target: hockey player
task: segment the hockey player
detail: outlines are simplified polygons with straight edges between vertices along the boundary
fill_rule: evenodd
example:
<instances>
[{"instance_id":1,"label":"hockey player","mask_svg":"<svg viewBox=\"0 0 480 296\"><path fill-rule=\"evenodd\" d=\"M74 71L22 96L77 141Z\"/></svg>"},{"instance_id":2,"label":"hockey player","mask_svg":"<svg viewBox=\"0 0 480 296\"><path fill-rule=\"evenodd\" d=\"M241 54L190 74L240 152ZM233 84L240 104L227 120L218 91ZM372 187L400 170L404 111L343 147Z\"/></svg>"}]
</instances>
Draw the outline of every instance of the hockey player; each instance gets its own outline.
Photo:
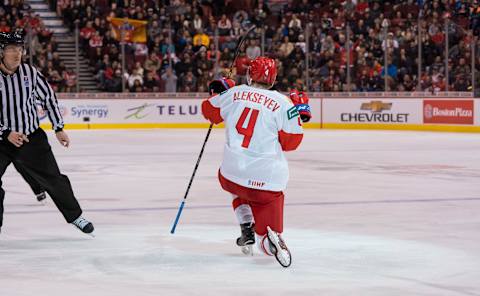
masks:
<instances>
[{"instance_id":1,"label":"hockey player","mask_svg":"<svg viewBox=\"0 0 480 296\"><path fill-rule=\"evenodd\" d=\"M258 248L268 255L273 255L283 267L289 267L291 263L291 254L282 238L283 226L284 191L288 180L288 165L283 152L295 150L301 144L303 133L301 116L308 121L311 116L307 98L302 100L297 96L293 96L294 101L275 91L269 90L275 82L277 71L274 59L259 56L250 63L247 74L248 85L241 85L230 88L218 95L214 95L202 103L202 112L205 118L214 124L225 123L226 129L226 140L223 159L218 175L222 188L233 195L232 205L241 227L241 235L237 240L237 245L243 248L253 245L256 240Z\"/></svg>"}]
</instances>

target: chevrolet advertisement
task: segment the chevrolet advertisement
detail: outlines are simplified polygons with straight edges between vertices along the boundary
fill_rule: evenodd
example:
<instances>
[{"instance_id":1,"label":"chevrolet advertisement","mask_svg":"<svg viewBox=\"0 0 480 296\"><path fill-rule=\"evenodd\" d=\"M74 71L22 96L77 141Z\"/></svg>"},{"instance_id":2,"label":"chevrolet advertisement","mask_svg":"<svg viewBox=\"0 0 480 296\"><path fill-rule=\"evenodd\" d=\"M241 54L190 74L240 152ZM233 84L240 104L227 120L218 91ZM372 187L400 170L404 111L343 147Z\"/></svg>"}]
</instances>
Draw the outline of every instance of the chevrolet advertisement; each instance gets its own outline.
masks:
<instances>
[{"instance_id":1,"label":"chevrolet advertisement","mask_svg":"<svg viewBox=\"0 0 480 296\"><path fill-rule=\"evenodd\" d=\"M405 124L420 123L421 119L420 105L418 100L404 99L355 99L329 99L324 101L324 122L337 124L341 123L348 124ZM414 110L420 110L417 112Z\"/></svg>"},{"instance_id":2,"label":"chevrolet advertisement","mask_svg":"<svg viewBox=\"0 0 480 296\"><path fill-rule=\"evenodd\" d=\"M392 112L393 103L389 102L385 102L380 100L377 100L368 102L364 103L361 103L360 110L359 112L351 113L341 113L341 121L344 122L379 123L408 123L409 113L398 113Z\"/></svg>"}]
</instances>

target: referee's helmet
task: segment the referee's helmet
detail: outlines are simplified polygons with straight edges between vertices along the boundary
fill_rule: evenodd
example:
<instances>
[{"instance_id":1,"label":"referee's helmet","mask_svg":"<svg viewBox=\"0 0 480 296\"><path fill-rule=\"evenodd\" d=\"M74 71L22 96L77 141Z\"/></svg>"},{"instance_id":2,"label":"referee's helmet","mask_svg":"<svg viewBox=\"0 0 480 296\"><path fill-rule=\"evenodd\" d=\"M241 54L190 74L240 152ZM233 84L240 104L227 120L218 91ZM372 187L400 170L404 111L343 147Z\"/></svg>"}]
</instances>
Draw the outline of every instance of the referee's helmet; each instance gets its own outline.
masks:
<instances>
[{"instance_id":1,"label":"referee's helmet","mask_svg":"<svg viewBox=\"0 0 480 296\"><path fill-rule=\"evenodd\" d=\"M17 30L17 31L11 32L0 32L0 53L2 53L6 46L9 45L25 46L24 30Z\"/></svg>"}]
</instances>

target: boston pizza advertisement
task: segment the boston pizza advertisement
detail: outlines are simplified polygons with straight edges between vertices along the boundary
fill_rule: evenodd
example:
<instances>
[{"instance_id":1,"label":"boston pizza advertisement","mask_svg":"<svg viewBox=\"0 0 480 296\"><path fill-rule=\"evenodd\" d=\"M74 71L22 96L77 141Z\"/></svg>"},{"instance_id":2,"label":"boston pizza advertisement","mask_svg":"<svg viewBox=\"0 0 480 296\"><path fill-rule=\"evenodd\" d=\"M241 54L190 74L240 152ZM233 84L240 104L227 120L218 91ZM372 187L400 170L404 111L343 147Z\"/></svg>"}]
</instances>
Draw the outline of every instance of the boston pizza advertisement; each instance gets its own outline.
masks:
<instances>
[{"instance_id":1,"label":"boston pizza advertisement","mask_svg":"<svg viewBox=\"0 0 480 296\"><path fill-rule=\"evenodd\" d=\"M452 99L439 100L425 99L423 102L423 122L426 124L448 124L473 125L475 116L474 100Z\"/></svg>"}]
</instances>

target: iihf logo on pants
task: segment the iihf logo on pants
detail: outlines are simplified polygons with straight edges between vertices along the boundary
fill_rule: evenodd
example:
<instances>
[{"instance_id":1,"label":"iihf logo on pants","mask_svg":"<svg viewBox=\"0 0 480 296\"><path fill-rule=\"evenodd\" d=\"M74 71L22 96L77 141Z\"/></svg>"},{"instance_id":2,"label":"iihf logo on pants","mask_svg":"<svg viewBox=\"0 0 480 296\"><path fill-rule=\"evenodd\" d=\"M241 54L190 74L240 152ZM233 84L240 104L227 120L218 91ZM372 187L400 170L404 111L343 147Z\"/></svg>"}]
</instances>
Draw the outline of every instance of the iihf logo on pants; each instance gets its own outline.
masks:
<instances>
[{"instance_id":1,"label":"iihf logo on pants","mask_svg":"<svg viewBox=\"0 0 480 296\"><path fill-rule=\"evenodd\" d=\"M265 184L265 182L258 181L252 180L248 180L248 185L251 186L256 187L260 187L260 188L264 186Z\"/></svg>"}]
</instances>

